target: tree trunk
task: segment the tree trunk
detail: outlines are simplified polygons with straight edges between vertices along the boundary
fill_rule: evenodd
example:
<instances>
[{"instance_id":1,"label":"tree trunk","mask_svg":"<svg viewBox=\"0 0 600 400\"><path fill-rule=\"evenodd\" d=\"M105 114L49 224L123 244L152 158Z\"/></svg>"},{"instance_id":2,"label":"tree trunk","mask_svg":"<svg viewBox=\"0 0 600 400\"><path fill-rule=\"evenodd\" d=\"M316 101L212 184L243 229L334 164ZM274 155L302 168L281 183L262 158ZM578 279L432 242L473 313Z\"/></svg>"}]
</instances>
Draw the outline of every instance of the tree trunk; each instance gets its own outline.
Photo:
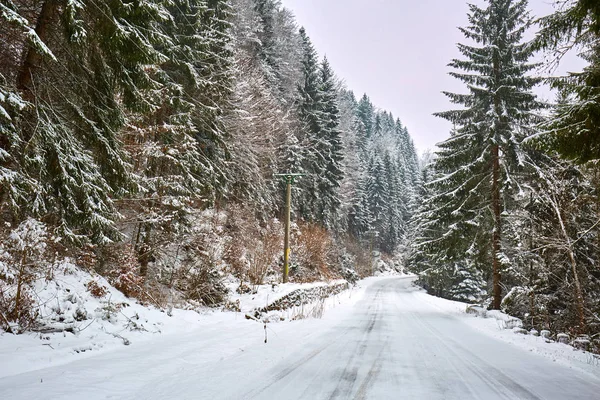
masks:
<instances>
[{"instance_id":1,"label":"tree trunk","mask_svg":"<svg viewBox=\"0 0 600 400\"><path fill-rule=\"evenodd\" d=\"M32 75L34 74L34 70L41 64L42 56L34 47L29 46L26 53L21 69L17 78L17 88L24 92L26 98L31 96L33 90L32 83ZM49 28L51 24L51 18L55 13L59 3L59 1L53 0L45 0L42 5L41 10L36 23L35 32L42 42L47 43L49 34Z\"/></svg>"},{"instance_id":2,"label":"tree trunk","mask_svg":"<svg viewBox=\"0 0 600 400\"><path fill-rule=\"evenodd\" d=\"M147 276L148 266L151 256L150 236L151 234L152 226L150 223L146 223L144 229L144 233L143 242L138 248L138 259L140 263L140 276L145 277Z\"/></svg>"},{"instance_id":3,"label":"tree trunk","mask_svg":"<svg viewBox=\"0 0 600 400\"><path fill-rule=\"evenodd\" d=\"M18 276L17 277L17 289L15 297L14 309L11 316L14 322L20 320L22 304L21 303L22 293L22 289L23 283L25 279L26 260L27 251L24 249L20 259Z\"/></svg>"},{"instance_id":4,"label":"tree trunk","mask_svg":"<svg viewBox=\"0 0 600 400\"><path fill-rule=\"evenodd\" d=\"M492 240L493 262L493 298L492 309L500 309L501 303L501 288L500 284L501 280L501 276L500 269L501 267L499 258L501 234L501 216L499 179L500 177L499 146L495 144L492 150L492 206L494 218L493 236Z\"/></svg>"},{"instance_id":5,"label":"tree trunk","mask_svg":"<svg viewBox=\"0 0 600 400\"><path fill-rule=\"evenodd\" d=\"M554 196L552 199L552 204L558 218L561 228L561 230L567 244L568 253L574 278L576 292L575 290L576 303L579 322L578 329L579 333L585 333L586 329L584 301L583 294L577 269L577 265L571 240L566 229L558 203Z\"/></svg>"}]
</instances>

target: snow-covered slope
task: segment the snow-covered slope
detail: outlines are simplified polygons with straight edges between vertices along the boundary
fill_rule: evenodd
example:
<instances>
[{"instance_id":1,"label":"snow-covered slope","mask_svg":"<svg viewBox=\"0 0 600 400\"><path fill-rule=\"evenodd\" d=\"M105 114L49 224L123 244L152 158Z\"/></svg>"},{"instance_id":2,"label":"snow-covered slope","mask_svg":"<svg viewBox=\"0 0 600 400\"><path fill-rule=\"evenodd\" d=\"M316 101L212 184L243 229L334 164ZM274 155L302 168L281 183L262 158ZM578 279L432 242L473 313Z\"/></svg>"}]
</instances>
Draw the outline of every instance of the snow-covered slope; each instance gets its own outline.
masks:
<instances>
[{"instance_id":1,"label":"snow-covered slope","mask_svg":"<svg viewBox=\"0 0 600 400\"><path fill-rule=\"evenodd\" d=\"M260 285L254 288L255 292L241 294L234 292L239 283L230 281L231 296L230 303L239 305L239 312L207 308L197 308L190 310L171 308L166 311L149 305L142 305L134 299L128 298L109 284L103 277L84 271L68 261L56 266L51 280L41 279L35 282L34 292L39 303L39 314L43 327L40 332L32 332L19 335L0 333L0 360L11 360L0 364L0 376L9 376L32 370L69 363L105 352L118 350L128 346L160 339L168 341L167 337L212 329L217 326L226 327L231 324L241 323L242 330L254 331L259 324L245 319L245 313L264 306L296 290L338 284L342 281L301 284ZM310 305L306 305L306 311L302 306L279 312L273 321L288 320L304 311L305 316L310 316ZM330 308L346 296L350 296L356 288L343 295L339 295L327 300L320 307ZM100 297L93 296L90 285L100 289Z\"/></svg>"}]
</instances>

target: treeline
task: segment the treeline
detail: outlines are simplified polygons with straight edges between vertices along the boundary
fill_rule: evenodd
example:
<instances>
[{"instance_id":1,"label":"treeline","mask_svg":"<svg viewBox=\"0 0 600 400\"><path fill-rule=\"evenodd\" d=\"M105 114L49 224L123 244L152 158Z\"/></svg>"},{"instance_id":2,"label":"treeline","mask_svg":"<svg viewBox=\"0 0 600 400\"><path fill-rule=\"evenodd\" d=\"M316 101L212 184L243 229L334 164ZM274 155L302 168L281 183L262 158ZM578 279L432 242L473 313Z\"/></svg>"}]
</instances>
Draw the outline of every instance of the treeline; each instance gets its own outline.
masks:
<instances>
[{"instance_id":1,"label":"treeline","mask_svg":"<svg viewBox=\"0 0 600 400\"><path fill-rule=\"evenodd\" d=\"M413 222L415 227L415 246L410 257L421 282L430 292L444 297L488 304L491 309L502 309L523 319L529 327L579 334L597 334L600 329L600 198L597 161L600 157L598 142L600 135L600 3L570 0L554 14L540 19L535 26L524 0L488 0L482 8L471 4L467 26L461 29L470 44L458 44L462 58L451 61L452 75L466 84L465 93L445 93L459 108L437 114L453 123L455 128L424 172L428 182L421 188L426 198ZM542 80L532 77L533 70L541 66L530 61L535 51L546 50L555 56L571 48L577 48L588 63L582 72L547 80L558 92L556 104L544 104L537 99L531 89ZM523 41L523 35L532 26L538 30L533 42Z\"/></svg>"},{"instance_id":2,"label":"treeline","mask_svg":"<svg viewBox=\"0 0 600 400\"><path fill-rule=\"evenodd\" d=\"M388 112L378 110L365 94L359 101L338 79L326 59L320 60L306 32L297 26L292 13L275 0L109 0L1 0L0 7L0 189L1 248L0 289L7 318L19 319L18 292L34 280L41 264L28 261L27 245L7 245L16 232L45 232L48 254L73 257L99 272L143 287L153 281L176 287L205 303L218 303L221 297L215 292L221 272L230 268L242 280L263 281L266 272L249 271L254 263L276 270L279 255L270 250L279 239L281 226L272 220L282 214L284 187L273 173L292 172L305 174L294 187L294 213L301 230L325 233L335 249L309 268L355 268L363 251L358 241L375 235L376 245L391 254L400 246L416 201L419 172L417 156L407 129ZM208 230L205 223L212 220L216 231ZM247 250L263 251L251 257Z\"/></svg>"}]
</instances>

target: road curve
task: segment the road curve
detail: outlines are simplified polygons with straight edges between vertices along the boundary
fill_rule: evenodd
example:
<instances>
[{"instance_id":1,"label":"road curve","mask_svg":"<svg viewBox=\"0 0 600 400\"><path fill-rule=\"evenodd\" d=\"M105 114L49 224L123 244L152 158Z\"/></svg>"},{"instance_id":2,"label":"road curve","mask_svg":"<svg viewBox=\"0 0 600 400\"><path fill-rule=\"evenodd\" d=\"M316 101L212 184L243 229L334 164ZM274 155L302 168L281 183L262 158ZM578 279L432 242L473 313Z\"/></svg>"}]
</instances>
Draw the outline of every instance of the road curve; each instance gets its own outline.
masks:
<instances>
[{"instance_id":1,"label":"road curve","mask_svg":"<svg viewBox=\"0 0 600 400\"><path fill-rule=\"evenodd\" d=\"M255 381L255 387L229 396L238 399L460 399L525 399L529 400L548 399L600 399L600 381L593 376L557 364L548 359L529 353L476 331L456 318L420 301L409 279L395 278L376 282L369 287L363 300L356 305L355 312L324 334L306 343L301 350L281 361Z\"/></svg>"}]
</instances>

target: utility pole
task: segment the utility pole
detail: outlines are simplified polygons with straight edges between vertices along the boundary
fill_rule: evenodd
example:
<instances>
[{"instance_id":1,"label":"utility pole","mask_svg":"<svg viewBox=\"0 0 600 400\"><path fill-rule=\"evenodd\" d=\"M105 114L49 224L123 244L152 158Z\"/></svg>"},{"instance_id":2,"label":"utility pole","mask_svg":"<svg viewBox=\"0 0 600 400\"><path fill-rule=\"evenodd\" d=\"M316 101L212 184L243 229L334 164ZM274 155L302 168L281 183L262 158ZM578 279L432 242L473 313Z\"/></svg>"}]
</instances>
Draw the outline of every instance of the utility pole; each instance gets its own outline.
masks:
<instances>
[{"instance_id":1,"label":"utility pole","mask_svg":"<svg viewBox=\"0 0 600 400\"><path fill-rule=\"evenodd\" d=\"M370 265L371 275L372 277L374 275L373 266L373 249L372 251L373 245L373 231L371 231L370 239L369 256L369 261Z\"/></svg>"},{"instance_id":2,"label":"utility pole","mask_svg":"<svg viewBox=\"0 0 600 400\"><path fill-rule=\"evenodd\" d=\"M374 237L378 237L379 232L373 229L369 230L370 235L370 239L369 258L370 262L371 276L374 276L374 264L373 245L373 241Z\"/></svg>"},{"instance_id":3,"label":"utility pole","mask_svg":"<svg viewBox=\"0 0 600 400\"><path fill-rule=\"evenodd\" d=\"M284 174L274 174L277 176L285 178L286 184L286 200L285 223L284 251L283 279L283 283L287 283L288 279L289 267L290 245L290 227L291 205L291 187L294 182L296 178L303 176L305 174L299 174L288 173Z\"/></svg>"}]
</instances>

